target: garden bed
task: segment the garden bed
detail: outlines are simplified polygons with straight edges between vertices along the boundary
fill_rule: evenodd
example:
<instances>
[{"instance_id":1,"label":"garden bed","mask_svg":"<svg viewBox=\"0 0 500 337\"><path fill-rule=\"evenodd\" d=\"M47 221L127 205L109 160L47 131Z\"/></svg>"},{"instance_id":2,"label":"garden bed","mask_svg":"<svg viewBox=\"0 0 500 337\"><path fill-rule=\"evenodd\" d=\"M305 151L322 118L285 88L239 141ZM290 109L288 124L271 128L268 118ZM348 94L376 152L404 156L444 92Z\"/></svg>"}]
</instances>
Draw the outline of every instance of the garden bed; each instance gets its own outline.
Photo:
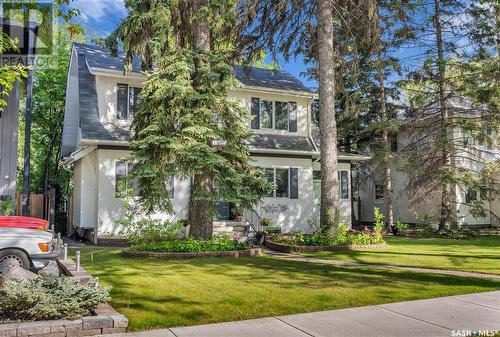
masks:
<instances>
[{"instance_id":1,"label":"garden bed","mask_svg":"<svg viewBox=\"0 0 500 337\"><path fill-rule=\"evenodd\" d=\"M114 247L129 247L130 245L129 241L127 238L109 237L98 237L97 240L97 246Z\"/></svg>"},{"instance_id":2,"label":"garden bed","mask_svg":"<svg viewBox=\"0 0 500 337\"><path fill-rule=\"evenodd\" d=\"M126 249L122 251L122 256L127 257L150 257L166 259L196 258L199 257L226 257L230 256L234 257L245 256L257 256L262 254L262 248L250 248L248 249L237 250L227 251L220 251L198 252L157 252L139 251L135 251L130 249Z\"/></svg>"},{"instance_id":3,"label":"garden bed","mask_svg":"<svg viewBox=\"0 0 500 337\"><path fill-rule=\"evenodd\" d=\"M285 253L300 252L313 252L324 251L347 250L352 250L370 248L376 249L386 247L386 244L378 244L356 245L340 245L318 246L305 246L293 245L275 242L267 238L265 240L265 246L273 250Z\"/></svg>"},{"instance_id":4,"label":"garden bed","mask_svg":"<svg viewBox=\"0 0 500 337\"><path fill-rule=\"evenodd\" d=\"M0 323L0 336L18 337L23 336L55 337L72 336L91 336L125 332L128 326L128 319L123 315L119 313L107 303L98 305L94 311L95 315L91 316L87 316L74 320L57 320L35 321L15 323ZM76 278L82 283L88 282L92 277L82 268L76 272L76 265L71 259L65 260L59 259L57 262L62 271L66 276Z\"/></svg>"}]
</instances>

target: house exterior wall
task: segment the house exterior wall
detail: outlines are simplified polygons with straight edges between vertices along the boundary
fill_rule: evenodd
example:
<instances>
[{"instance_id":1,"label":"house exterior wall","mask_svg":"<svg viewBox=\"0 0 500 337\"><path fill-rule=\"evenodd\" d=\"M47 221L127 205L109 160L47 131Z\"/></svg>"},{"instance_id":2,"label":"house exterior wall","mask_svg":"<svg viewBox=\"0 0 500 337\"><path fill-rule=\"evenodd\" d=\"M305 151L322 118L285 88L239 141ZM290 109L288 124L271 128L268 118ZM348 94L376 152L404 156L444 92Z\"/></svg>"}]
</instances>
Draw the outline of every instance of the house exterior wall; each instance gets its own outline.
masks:
<instances>
[{"instance_id":1,"label":"house exterior wall","mask_svg":"<svg viewBox=\"0 0 500 337\"><path fill-rule=\"evenodd\" d=\"M99 236L109 233L120 233L121 227L117 222L124 217L123 198L115 196L116 180L116 162L127 159L130 151L124 150L115 150L99 149L77 161L74 167L74 220L75 226L94 230L94 240ZM282 158L259 156L252 156L252 165L264 168L298 168L298 199L267 197L256 208L258 214L263 218L271 218L273 226L280 226L283 232L292 232L303 231L308 233L311 229L307 221L319 218L319 197L314 195L313 186L313 170L320 170L320 166L309 158ZM153 218L164 220L178 219L187 217L190 185L189 181L174 180L173 214L154 214ZM350 225L351 213L350 194L348 199L341 199L341 204L347 224ZM350 163L339 163L339 170L349 171L349 192L350 190Z\"/></svg>"},{"instance_id":2,"label":"house exterior wall","mask_svg":"<svg viewBox=\"0 0 500 337\"><path fill-rule=\"evenodd\" d=\"M131 121L117 119L117 84L127 84L133 87L143 87L143 80L140 78L134 78L122 76L123 77L116 76L112 77L108 76L96 76L96 87L98 102L99 118L101 122L106 122L121 123L125 125Z\"/></svg>"},{"instance_id":3,"label":"house exterior wall","mask_svg":"<svg viewBox=\"0 0 500 337\"><path fill-rule=\"evenodd\" d=\"M97 156L96 151L94 151L77 161L74 166L73 173L74 190L73 207L73 223L75 227L90 229L96 229L97 221L97 188L98 184L97 173Z\"/></svg>"},{"instance_id":4,"label":"house exterior wall","mask_svg":"<svg viewBox=\"0 0 500 337\"><path fill-rule=\"evenodd\" d=\"M229 91L228 97L239 101L242 107L249 111L251 108L251 98L256 97L267 100L274 101L290 101L297 102L297 132L290 132L286 130L272 130L268 129L262 130L253 130L257 133L278 134L284 135L305 136L309 136L309 113L311 97L296 95L292 93L282 92L284 93L260 91L240 88ZM117 119L117 84L127 84L133 87L143 87L143 80L139 77L102 76L98 75L96 78L96 87L98 99L99 118L101 122L109 122L126 125L131 121ZM250 121L248 121L248 126L250 129Z\"/></svg>"},{"instance_id":5,"label":"house exterior wall","mask_svg":"<svg viewBox=\"0 0 500 337\"><path fill-rule=\"evenodd\" d=\"M16 183L17 151L18 147L19 108L19 84L17 81L7 100L7 104L1 113L0 122L0 199L9 196L14 197L15 201Z\"/></svg>"},{"instance_id":6,"label":"house exterior wall","mask_svg":"<svg viewBox=\"0 0 500 337\"><path fill-rule=\"evenodd\" d=\"M252 157L252 165L258 166L262 168L298 168L298 199L285 198L265 197L260 205L256 207L257 212L261 218L268 218L272 220L272 225L281 227L283 232L309 231L308 220L314 218L314 205L312 177L312 162L310 158L286 158L264 157Z\"/></svg>"},{"instance_id":7,"label":"house exterior wall","mask_svg":"<svg viewBox=\"0 0 500 337\"><path fill-rule=\"evenodd\" d=\"M115 172L116 162L127 159L131 153L126 150L111 150L97 149L98 173L98 188L96 192L96 198L98 202L97 222L99 227L97 232L99 236L105 233L115 233L119 232L121 228L117 223L118 220L122 219L125 213L123 206L124 199L115 195L116 183L116 176ZM178 179L174 179L174 198L171 199L174 212L173 214L162 213L154 214L153 218L164 220L170 220L175 217L180 218L186 218L189 200L189 192L190 184L189 180L182 181Z\"/></svg>"},{"instance_id":8,"label":"house exterior wall","mask_svg":"<svg viewBox=\"0 0 500 337\"><path fill-rule=\"evenodd\" d=\"M231 90L227 93L229 98L237 100L244 109L249 112L251 111L251 100L253 97L271 101L280 101L285 102L292 101L297 103L297 132L290 132L287 130L261 129L254 129L252 131L258 134L275 134L284 135L305 136L309 136L309 113L311 101L311 97L298 96L294 94L285 92L281 93L272 92L258 91L241 88L239 89ZM251 121L248 121L248 128L251 129Z\"/></svg>"},{"instance_id":9,"label":"house exterior wall","mask_svg":"<svg viewBox=\"0 0 500 337\"><path fill-rule=\"evenodd\" d=\"M106 233L118 233L121 229L118 221L124 217L123 198L116 196L116 162L128 159L130 153L125 147L119 148L114 145L98 141L96 150L80 159L74 165L74 179L75 183L74 194L74 224L78 227L94 229L94 240ZM289 198L267 197L255 208L260 217L272 219L272 225L281 227L283 232L311 231L308 220L319 218L319 195L315 194L313 186L313 170L320 170L320 164L312 160L313 151L310 155L278 155L271 148L264 153L252 154L252 164L264 168L298 168L298 199ZM250 113L253 96L265 100L297 103L297 132L291 132L287 130L259 129L251 131L260 134L287 135L291 137L310 137L310 112L311 94L288 91L281 91L253 88L239 88L229 91L228 97L236 100ZM109 75L95 72L98 114L101 123L113 123L119 126L127 126L131 120L122 120L117 118L117 94L118 84L127 84L131 87L143 87L143 78L139 76L122 76L114 73ZM190 182L175 179L173 206L174 214L154 214L153 217L161 220L187 218L189 204ZM350 163L339 163L339 169L347 171L349 179L349 198L340 200L347 224L351 224L351 178ZM78 82L78 78L74 79L70 74L69 82ZM78 88L67 86L78 93ZM70 110L78 107L67 106ZM252 123L248 121L248 128Z\"/></svg>"},{"instance_id":10,"label":"house exterior wall","mask_svg":"<svg viewBox=\"0 0 500 337\"><path fill-rule=\"evenodd\" d=\"M409 192L407 188L409 179L407 174L399 170L400 163L396 160L391 163L391 172L393 191L392 201L393 201L394 218L407 223L420 223L419 215L429 215L437 222L439 218L441 199L440 191L430 192L420 204L411 204ZM456 146L462 149L457 155L454 164L458 167L462 167L479 173L485 166L472 157L476 156L485 162L490 162L500 158L500 152L497 145L489 150L484 146L471 143L466 148L463 142L464 136L461 130L455 128L452 132L452 137L455 141ZM378 207L386 215L384 200L375 200L375 185L384 183L383 173L381 169L371 167L360 175L359 193L360 197L361 222L373 222L373 208ZM457 203L453 208L460 224L477 225L487 225L492 223L494 216L488 215L484 217L474 217L470 211L470 206L464 205L465 201L466 190L460 186L455 186L453 190ZM398 148L402 150L410 141L412 135L402 129L398 135ZM486 196L483 205L487 212L494 211L492 203Z\"/></svg>"}]
</instances>

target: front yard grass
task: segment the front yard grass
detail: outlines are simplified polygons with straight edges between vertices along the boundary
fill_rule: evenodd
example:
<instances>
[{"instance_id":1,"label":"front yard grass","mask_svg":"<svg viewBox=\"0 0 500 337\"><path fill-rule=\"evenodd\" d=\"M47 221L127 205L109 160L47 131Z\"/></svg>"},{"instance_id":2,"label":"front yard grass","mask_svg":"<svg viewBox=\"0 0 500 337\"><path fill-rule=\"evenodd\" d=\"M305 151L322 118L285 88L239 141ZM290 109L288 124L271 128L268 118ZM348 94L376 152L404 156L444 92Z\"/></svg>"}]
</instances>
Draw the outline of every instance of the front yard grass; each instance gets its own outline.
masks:
<instances>
[{"instance_id":1,"label":"front yard grass","mask_svg":"<svg viewBox=\"0 0 500 337\"><path fill-rule=\"evenodd\" d=\"M459 240L432 238L426 239L422 238L390 237L384 238L389 246L379 249L361 249L349 251L338 251L307 253L302 255L313 257L362 263L386 264L404 266L467 271L495 274L500 274L500 237L485 236Z\"/></svg>"},{"instance_id":2,"label":"front yard grass","mask_svg":"<svg viewBox=\"0 0 500 337\"><path fill-rule=\"evenodd\" d=\"M113 306L130 319L130 331L229 321L375 304L485 291L500 290L500 281L485 280L372 268L343 267L277 259L273 257L207 258L168 260L149 258L123 258L117 249L82 249L82 265L94 276L98 276L102 282L113 287L111 293Z\"/></svg>"}]
</instances>

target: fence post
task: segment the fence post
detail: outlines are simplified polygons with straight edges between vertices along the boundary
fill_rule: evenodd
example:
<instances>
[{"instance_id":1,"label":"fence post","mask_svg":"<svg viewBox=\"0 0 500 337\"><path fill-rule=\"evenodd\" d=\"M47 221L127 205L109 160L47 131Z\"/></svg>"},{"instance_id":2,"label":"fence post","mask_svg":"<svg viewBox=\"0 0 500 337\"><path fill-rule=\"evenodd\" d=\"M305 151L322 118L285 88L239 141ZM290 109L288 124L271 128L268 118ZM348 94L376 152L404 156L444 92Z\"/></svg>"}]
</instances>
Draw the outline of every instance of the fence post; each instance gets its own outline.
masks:
<instances>
[{"instance_id":1,"label":"fence post","mask_svg":"<svg viewBox=\"0 0 500 337\"><path fill-rule=\"evenodd\" d=\"M76 270L77 272L80 271L80 251L76 251Z\"/></svg>"},{"instance_id":2,"label":"fence post","mask_svg":"<svg viewBox=\"0 0 500 337\"><path fill-rule=\"evenodd\" d=\"M68 258L68 244L64 244L64 260L67 260Z\"/></svg>"}]
</instances>

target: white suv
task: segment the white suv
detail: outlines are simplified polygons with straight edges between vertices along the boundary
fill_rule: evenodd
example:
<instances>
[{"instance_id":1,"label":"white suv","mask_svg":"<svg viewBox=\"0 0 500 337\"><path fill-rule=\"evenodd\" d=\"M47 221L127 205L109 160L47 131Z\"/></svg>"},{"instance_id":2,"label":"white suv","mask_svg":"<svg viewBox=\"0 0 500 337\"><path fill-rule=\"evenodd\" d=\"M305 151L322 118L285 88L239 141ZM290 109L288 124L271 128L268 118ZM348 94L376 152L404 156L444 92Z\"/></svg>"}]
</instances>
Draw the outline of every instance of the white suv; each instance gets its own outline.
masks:
<instances>
[{"instance_id":1,"label":"white suv","mask_svg":"<svg viewBox=\"0 0 500 337\"><path fill-rule=\"evenodd\" d=\"M19 266L28 270L38 270L46 266L50 260L55 260L60 254L60 246L61 244L52 232L40 230L23 228L0 227L0 274L8 270L14 266Z\"/></svg>"}]
</instances>

